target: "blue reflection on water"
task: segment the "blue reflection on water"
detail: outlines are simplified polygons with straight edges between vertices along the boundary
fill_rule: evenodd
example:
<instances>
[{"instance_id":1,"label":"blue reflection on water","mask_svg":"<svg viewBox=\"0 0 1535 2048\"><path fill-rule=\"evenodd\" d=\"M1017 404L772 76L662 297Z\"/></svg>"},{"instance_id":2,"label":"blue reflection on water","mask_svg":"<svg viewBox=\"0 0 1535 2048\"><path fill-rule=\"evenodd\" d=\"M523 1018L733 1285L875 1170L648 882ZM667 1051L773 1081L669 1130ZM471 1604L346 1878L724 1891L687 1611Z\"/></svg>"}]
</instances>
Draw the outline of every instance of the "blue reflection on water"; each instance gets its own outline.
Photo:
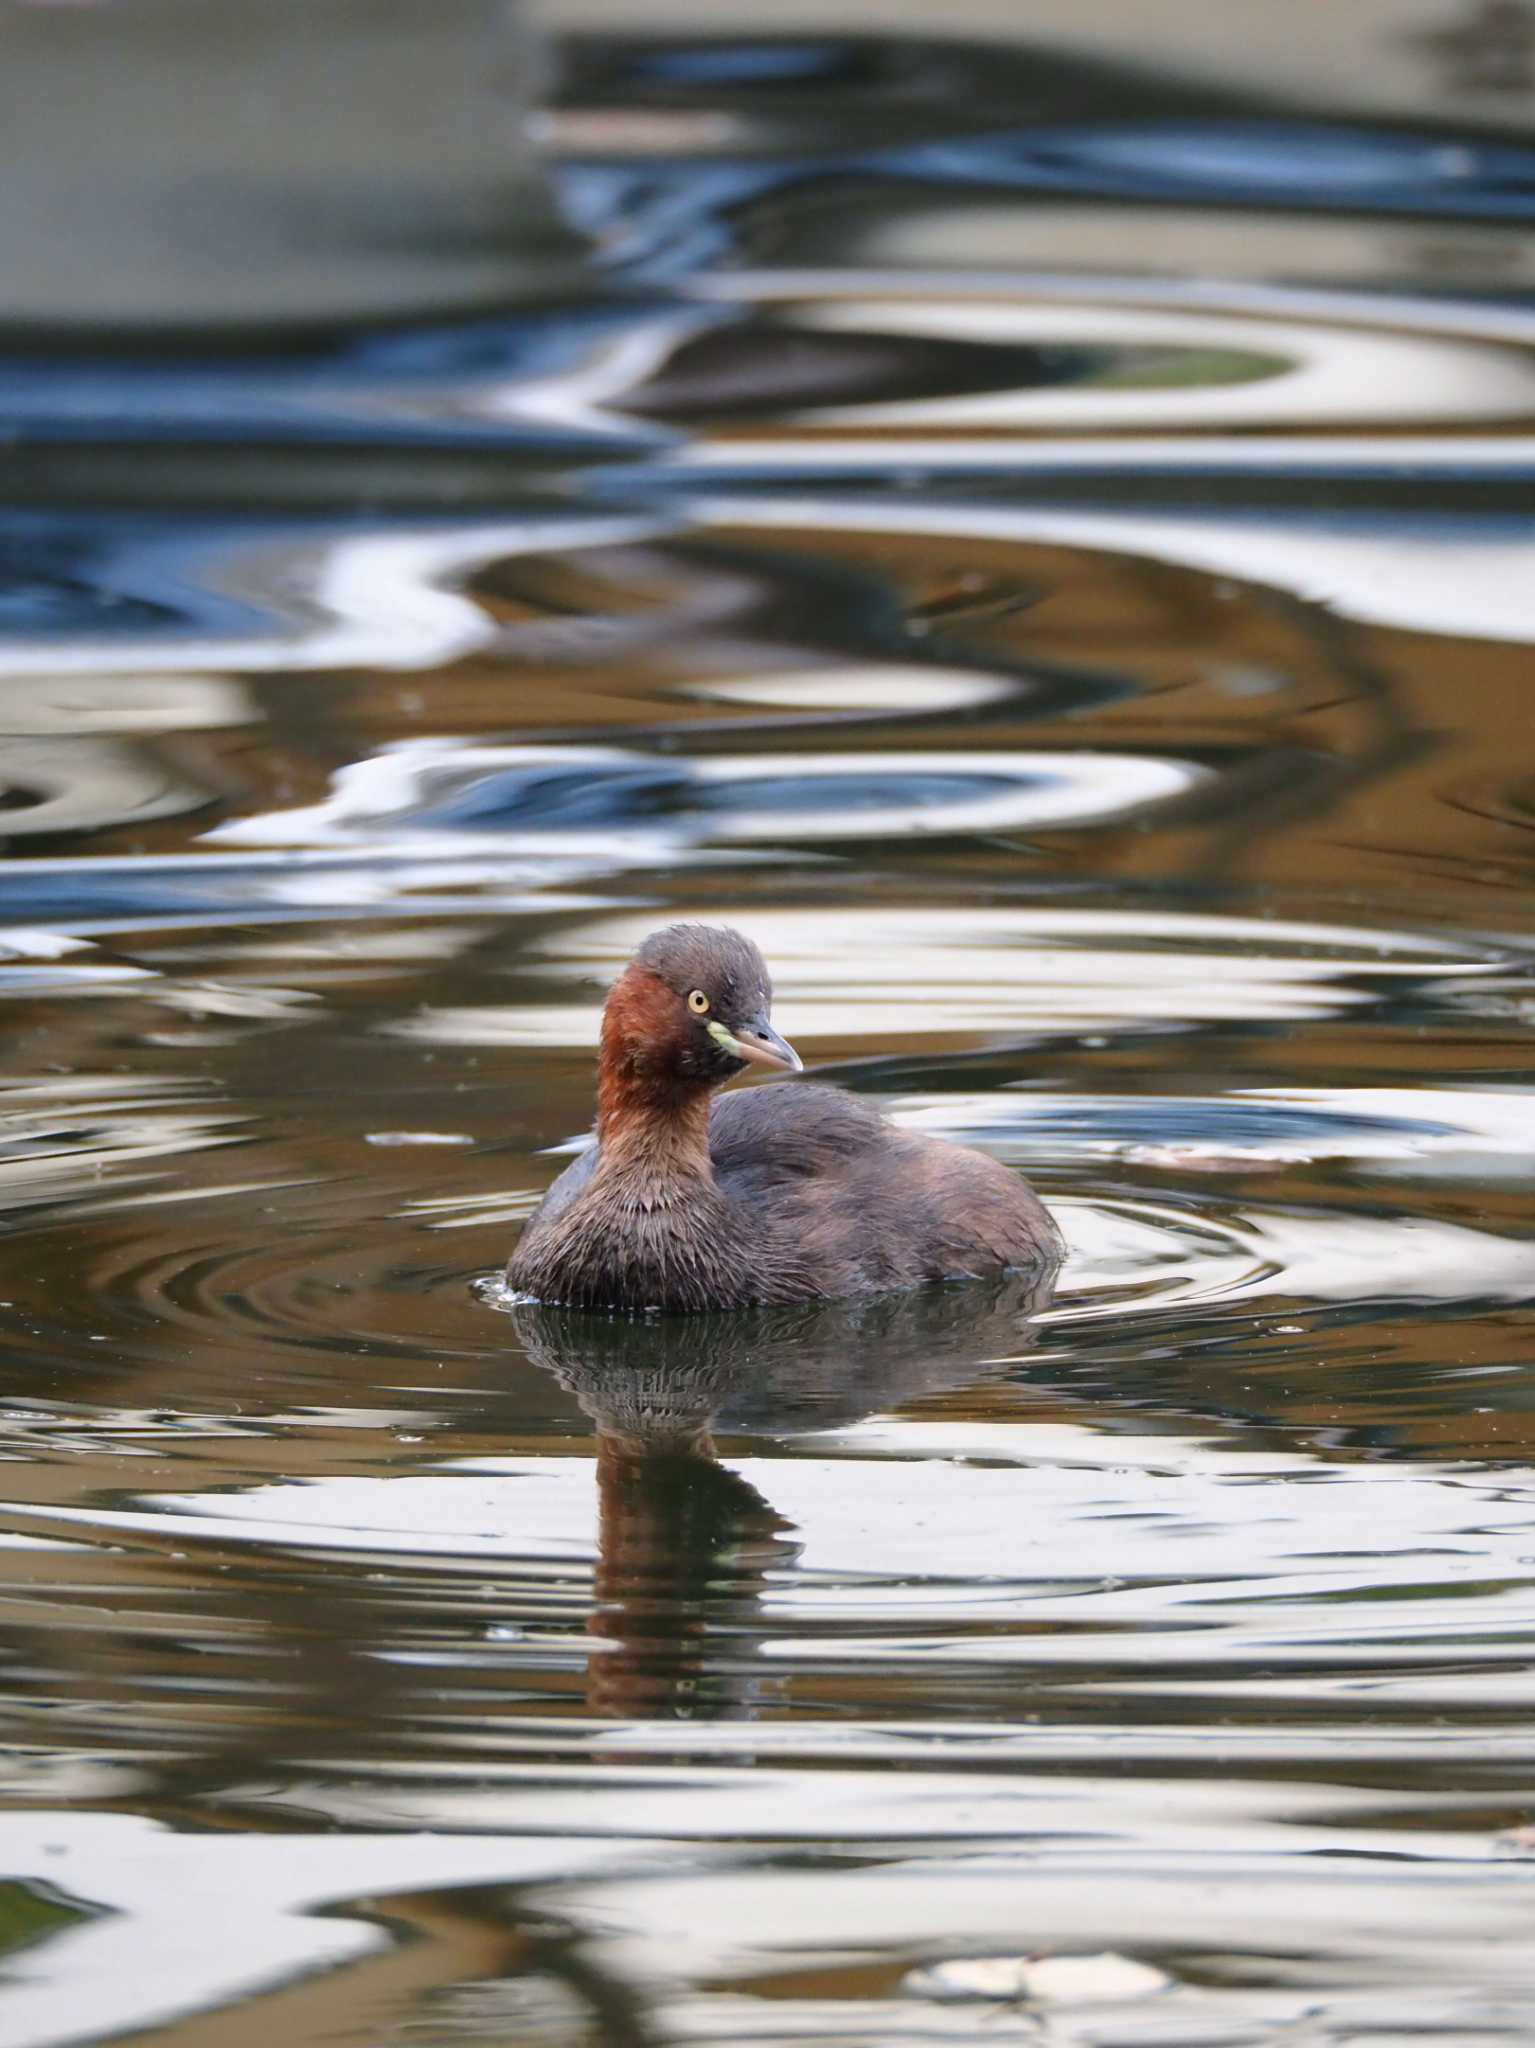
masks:
<instances>
[{"instance_id":1,"label":"blue reflection on water","mask_svg":"<svg viewBox=\"0 0 1535 2048\"><path fill-rule=\"evenodd\" d=\"M1535 207L1535 150L1480 140L1455 141L1354 127L1295 122L1158 124L1094 125L915 146L884 166L929 179L1008 184L1030 190L1065 189L1112 196L1325 208L1489 218L1527 218Z\"/></svg>"},{"instance_id":2,"label":"blue reflection on water","mask_svg":"<svg viewBox=\"0 0 1535 2048\"><path fill-rule=\"evenodd\" d=\"M1276 1105L1178 1097L1174 1131L1167 1099L1136 1099L1116 1093L1091 1102L1061 1102L1031 1095L1026 1110L1030 1139L1043 1149L1050 1141L1109 1139L1119 1148L1165 1144L1171 1135L1189 1148L1311 1150L1329 1153L1368 1138L1455 1137L1459 1127L1433 1119L1398 1115L1374 1116L1333 1109L1323 1112ZM1014 1120L999 1115L991 1127L982 1121L972 1126L978 1135L1007 1133Z\"/></svg>"},{"instance_id":3,"label":"blue reflection on water","mask_svg":"<svg viewBox=\"0 0 1535 2048\"><path fill-rule=\"evenodd\" d=\"M531 450L553 457L649 446L668 438L664 428L572 404L553 410L540 403L552 380L570 377L631 335L640 323L672 312L652 301L630 296L471 322L383 330L272 352L197 354L183 348L129 357L88 353L0 353L0 422L39 440L99 439L106 432L194 445L199 440L377 446L436 445ZM711 316L692 311L693 327Z\"/></svg>"},{"instance_id":4,"label":"blue reflection on water","mask_svg":"<svg viewBox=\"0 0 1535 2048\"><path fill-rule=\"evenodd\" d=\"M618 261L659 279L720 258L734 242L733 220L746 208L835 179L920 183L931 195L953 188L1321 212L1502 222L1535 218L1535 148L1478 139L1447 143L1437 136L1313 122L1193 122L1158 119L1116 123L1072 123L908 142L893 148L853 152L801 150L791 155L634 161L593 156L562 165L558 179L566 209Z\"/></svg>"},{"instance_id":5,"label":"blue reflection on water","mask_svg":"<svg viewBox=\"0 0 1535 2048\"><path fill-rule=\"evenodd\" d=\"M100 636L114 646L137 635L169 636L248 633L271 628L272 611L222 589L213 568L244 537L272 538L290 529L287 522L189 520L84 509L55 513L11 507L0 513L0 632L30 640L73 642L82 636Z\"/></svg>"},{"instance_id":6,"label":"blue reflection on water","mask_svg":"<svg viewBox=\"0 0 1535 2048\"><path fill-rule=\"evenodd\" d=\"M740 41L709 44L662 46L651 51L641 47L632 53L624 71L632 80L693 87L765 86L832 82L848 64L848 46L835 41L777 42Z\"/></svg>"}]
</instances>

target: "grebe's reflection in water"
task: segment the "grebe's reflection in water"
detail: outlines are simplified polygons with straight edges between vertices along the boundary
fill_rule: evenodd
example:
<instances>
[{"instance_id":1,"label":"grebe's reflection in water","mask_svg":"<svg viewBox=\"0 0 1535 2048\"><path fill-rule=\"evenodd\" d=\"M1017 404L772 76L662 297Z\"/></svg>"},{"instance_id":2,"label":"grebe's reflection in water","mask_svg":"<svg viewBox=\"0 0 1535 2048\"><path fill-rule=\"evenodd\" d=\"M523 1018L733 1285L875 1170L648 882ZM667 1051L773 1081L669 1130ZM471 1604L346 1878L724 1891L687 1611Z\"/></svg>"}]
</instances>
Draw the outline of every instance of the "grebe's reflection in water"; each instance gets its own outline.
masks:
<instances>
[{"instance_id":1,"label":"grebe's reflection in water","mask_svg":"<svg viewBox=\"0 0 1535 2048\"><path fill-rule=\"evenodd\" d=\"M587 1701L593 1713L626 1718L745 1718L762 1709L780 1685L757 1652L764 1633L763 1599L771 1576L791 1569L799 1551L792 1527L753 1486L719 1460L715 1434L789 1435L838 1428L909 1401L1005 1372L1034 1342L1034 1319L1051 1299L1054 1273L1034 1273L836 1304L647 1319L519 1304L512 1311L526 1355L572 1392L595 1426L600 1509Z\"/></svg>"}]
</instances>

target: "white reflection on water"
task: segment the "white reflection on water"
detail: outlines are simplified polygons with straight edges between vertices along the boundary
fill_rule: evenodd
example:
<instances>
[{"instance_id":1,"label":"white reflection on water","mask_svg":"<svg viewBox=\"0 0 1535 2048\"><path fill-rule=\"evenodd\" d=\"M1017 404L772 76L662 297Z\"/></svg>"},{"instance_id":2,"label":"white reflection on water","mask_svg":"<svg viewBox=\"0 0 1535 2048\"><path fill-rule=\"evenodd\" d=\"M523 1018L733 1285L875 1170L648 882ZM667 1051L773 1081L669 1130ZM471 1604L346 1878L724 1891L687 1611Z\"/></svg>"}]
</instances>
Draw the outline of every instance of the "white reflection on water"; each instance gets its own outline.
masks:
<instances>
[{"instance_id":1,"label":"white reflection on water","mask_svg":"<svg viewBox=\"0 0 1535 2048\"><path fill-rule=\"evenodd\" d=\"M1025 475L1111 474L1116 480L1124 471L1198 478L1232 476L1258 479L1308 476L1320 483L1343 470L1408 474L1421 481L1475 479L1495 483L1535 461L1535 438L1510 432L1500 437L1414 433L1381 438L1338 433L1269 435L1209 432L1188 440L1147 431L1132 435L1030 436ZM762 442L743 437L691 443L675 453L675 473L693 483L718 472L769 482L781 474L802 489L806 470L832 472L839 479L866 477L875 484L887 481L893 465L898 476L992 473L987 482L1020 478L1020 447L1015 437L959 432L866 436L817 431L812 438L784 434Z\"/></svg>"},{"instance_id":2,"label":"white reflection on water","mask_svg":"<svg viewBox=\"0 0 1535 2048\"><path fill-rule=\"evenodd\" d=\"M1260 322L1199 312L1108 309L924 297L916 299L841 299L793 310L797 327L960 340L1002 348L1071 345L1114 352L1125 360L1113 380L1082 387L1028 389L804 409L789 416L806 424L907 429L962 428L1001 431L1284 425L1402 420L1402 390L1411 389L1416 420L1520 422L1535 412L1535 367L1523 350L1456 339L1269 320ZM1135 352L1170 348L1187 352L1187 369L1179 376L1175 357L1167 366L1168 389L1135 388ZM882 439L882 460L900 459Z\"/></svg>"},{"instance_id":3,"label":"white reflection on water","mask_svg":"<svg viewBox=\"0 0 1535 2048\"><path fill-rule=\"evenodd\" d=\"M48 2048L158 2023L389 1948L414 1896L459 1887L532 1886L535 1909L600 1930L604 1966L660 1995L671 2036L743 2043L762 2037L764 1997L731 1990L732 1973L801 1972L769 2001L773 2040L1007 2040L1040 2038L1033 2017L967 2013L952 2033L926 1999L816 1997L815 1975L847 1962L993 1952L1097 1952L1132 1928L1179 1980L1156 2008L1177 2041L1245 2039L1290 2020L1309 2035L1323 1977L1331 2022L1378 2032L1412 1995L1415 2015L1469 2024L1525 1985L1527 1871L1490 1860L1476 1837L1457 1829L1398 1839L1397 1861L1383 1872L1370 1815L1391 1805L1345 1786L1168 1782L1014 1769L981 1789L908 1743L905 1769L872 1779L855 1768L794 1771L675 1765L661 1789L644 1772L602 1773L609 1826L573 1827L580 1789L553 1767L500 1782L489 1758L474 1789L421 1780L317 1782L303 1791L311 1812L336 1811L333 1827L302 1838L172 1830L129 1815L45 1810L11 1817L3 1866L106 1909L101 1919L56 1934L7 1988L10 2039L20 2048ZM777 1819L789 1841L838 1829L860 1854L839 1876L834 1929L828 1926L824 1871L783 1865L750 1844ZM1194 1929L1235 1966L1226 1977L1180 1968ZM486 1984L515 2013L525 1978ZM1306 1956L1306 1983L1293 1986L1280 1958ZM681 1749L695 1732L672 1725L667 1743ZM364 1979L350 2009L368 2010Z\"/></svg>"},{"instance_id":4,"label":"white reflection on water","mask_svg":"<svg viewBox=\"0 0 1535 2048\"><path fill-rule=\"evenodd\" d=\"M817 303L830 298L1004 297L1011 302L1045 306L1078 305L1135 319L1143 311L1181 310L1423 337L1464 338L1512 348L1535 342L1535 313L1520 296L1453 296L1431 290L1415 268L1422 247L1420 230L1400 222L1315 215L1301 222L1284 215L1131 207L1117 213L1086 204L1053 215L1005 201L982 210L946 198L927 219L961 226L969 219L1001 220L1008 231L1026 216L1042 260L1020 266L1015 231L1004 244L1005 265L963 262L963 278L915 263L760 267L701 274L692 283L697 296L731 304ZM1178 265L1166 275L1125 264L1123 242L1116 263L1050 265L1049 257L1075 253L1079 227L1088 234L1105 220L1142 231L1141 248L1152 249L1163 226L1227 229L1231 251L1252 254L1289 233L1291 251L1314 259L1262 275ZM1482 223L1476 248L1529 255L1529 234L1523 222ZM1359 287L1371 266L1360 258L1394 249L1402 263L1386 267L1390 293ZM896 218L897 235L923 220L919 204ZM1335 277L1325 259L1330 247L1346 252ZM951 258L966 245L951 232L941 253ZM1404 398L1407 419L1417 416Z\"/></svg>"},{"instance_id":5,"label":"white reflection on water","mask_svg":"<svg viewBox=\"0 0 1535 2048\"><path fill-rule=\"evenodd\" d=\"M748 298L768 292L795 298L841 289L856 297L911 291L914 273L936 294L953 293L959 280L1013 297L1111 306L1166 305L1335 323L1352 318L1423 335L1471 333L1516 343L1530 332L1524 305L1510 295L1488 300L1451 300L1419 292L1424 229L1411 221L1166 203L1153 209L1108 199L1081 199L1058 211L1017 195L962 195L952 190L943 195L908 193L902 203L846 221L815 271L750 271L701 280L703 290ZM1483 221L1456 231L1462 285L1501 287L1530 277L1530 238L1522 220ZM1373 278L1388 289L1367 295L1359 287Z\"/></svg>"},{"instance_id":6,"label":"white reflection on water","mask_svg":"<svg viewBox=\"0 0 1535 2048\"><path fill-rule=\"evenodd\" d=\"M5 738L0 769L0 794L5 836L57 835L118 825L143 824L201 807L209 800L209 789L147 752L120 740L93 734L76 737L34 732Z\"/></svg>"},{"instance_id":7,"label":"white reflection on water","mask_svg":"<svg viewBox=\"0 0 1535 2048\"><path fill-rule=\"evenodd\" d=\"M1195 520L1174 513L1081 511L1067 507L933 504L895 505L870 499L831 499L819 492L815 497L733 498L713 495L694 504L695 515L734 528L886 533L1096 549L1189 567L1214 575L1273 585L1356 620L1411 631L1535 643L1535 535L1527 520L1415 525L1400 512L1378 525L1346 514Z\"/></svg>"},{"instance_id":8,"label":"white reflection on water","mask_svg":"<svg viewBox=\"0 0 1535 2048\"><path fill-rule=\"evenodd\" d=\"M1261 1636L1267 1654L1293 1661L1317 1634L1406 1636L1397 1653L1421 1661L1394 1611L1372 1626L1357 1607L1303 1609L1333 1588L1401 1586L1430 1605L1434 1578L1502 1577L1521 1590L1527 1579L1535 1474L1446 1465L1330 1464L1301 1452L1251 1452L1239 1443L1160 1435L1152 1440L1029 1418L1003 1424L878 1420L827 1433L834 1457L740 1457L729 1462L793 1521L800 1535L794 1572L775 1579L767 1597L779 1622L877 1612L893 1644L922 1612L1023 1624L1044 1598L1057 1624L1073 1617L1109 1628L1132 1617L1224 1637L1223 1652ZM499 1556L557 1573L595 1555L597 1477L588 1457L484 1457L447 1460L387 1478L341 1474L204 1493L139 1493L131 1506L8 1508L65 1530L172 1531L179 1543L256 1543L295 1551L473 1562ZM1103 1650L1062 1628L1007 1644L970 1644L972 1656L1022 1654L1089 1666ZM1177 1660L1160 1625L1118 1643L1114 1654L1140 1665ZM1489 1628L1488 1613L1437 1609L1442 1629ZM1522 1663L1515 1640L1496 1636L1487 1652ZM794 1657L794 1634L778 1633L770 1654ZM461 1641L464 1662L483 1654L479 1638Z\"/></svg>"},{"instance_id":9,"label":"white reflection on water","mask_svg":"<svg viewBox=\"0 0 1535 2048\"><path fill-rule=\"evenodd\" d=\"M1023 1162L1068 1151L1077 1158L1113 1158L1194 1173L1339 1159L1401 1179L1406 1166L1433 1178L1525 1180L1535 1174L1535 1103L1526 1089L1497 1086L1412 1089L1373 1087L1231 1089L1218 1097L1162 1094L1136 1096L1051 1094L1045 1118L1037 1098L999 1092L900 1097L900 1120L919 1129L980 1134L999 1156Z\"/></svg>"},{"instance_id":10,"label":"white reflection on water","mask_svg":"<svg viewBox=\"0 0 1535 2048\"><path fill-rule=\"evenodd\" d=\"M699 699L803 710L836 709L926 714L966 709L1020 695L1028 689L1027 682L1015 677L991 677L981 672L911 662L886 666L848 660L828 668L812 668L695 680L684 685L685 694Z\"/></svg>"},{"instance_id":11,"label":"white reflection on water","mask_svg":"<svg viewBox=\"0 0 1535 2048\"><path fill-rule=\"evenodd\" d=\"M261 627L211 634L177 628L116 640L110 665L116 677L213 668L237 672L368 667L390 671L435 667L486 647L501 630L493 614L457 587L492 561L545 550L623 545L671 531L670 517L573 513L562 516L532 514L522 519L382 525L360 533L352 520L287 524L213 539L193 559L190 539L166 555L177 579L204 587L262 615ZM10 633L0 636L0 672L11 678L97 675L104 666L100 637Z\"/></svg>"},{"instance_id":12,"label":"white reflection on water","mask_svg":"<svg viewBox=\"0 0 1535 2048\"><path fill-rule=\"evenodd\" d=\"M684 758L610 747L483 745L433 738L402 742L338 770L330 799L310 808L229 821L203 836L221 845L350 845L382 839L397 853L481 853L488 843L610 856L615 862L701 841L729 844L879 838L901 833L966 833L1086 824L1184 793L1206 773L1190 762L1092 751L769 753Z\"/></svg>"},{"instance_id":13,"label":"white reflection on water","mask_svg":"<svg viewBox=\"0 0 1535 2048\"><path fill-rule=\"evenodd\" d=\"M862 1053L896 1040L947 1034L1067 1031L1119 1021L1131 1026L1217 1019L1320 1017L1373 1001L1361 978L1418 981L1498 972L1500 964L1453 940L1341 925L1160 911L866 906L851 921L845 909L751 907L708 913L715 922L739 921L760 946L773 973L779 1022L791 1037L852 1041ZM661 916L649 910L577 924L540 942L551 979L611 978ZM523 1029L540 1039L546 1030L542 1005L428 1013L455 1042L517 1043ZM595 1042L597 1007L567 1012L571 1043Z\"/></svg>"},{"instance_id":14,"label":"white reflection on water","mask_svg":"<svg viewBox=\"0 0 1535 2048\"><path fill-rule=\"evenodd\" d=\"M46 680L0 673L0 733L74 736L108 733L161 733L222 728L257 722L262 714L241 682L221 675L114 673L99 659L96 672L73 673Z\"/></svg>"},{"instance_id":15,"label":"white reflection on water","mask_svg":"<svg viewBox=\"0 0 1535 2048\"><path fill-rule=\"evenodd\" d=\"M443 1839L412 1834L391 1849L374 1836L308 1836L296 1855L291 1841L256 1833L200 1839L125 1813L9 1813L0 1854L0 1875L54 1886L103 1916L51 1936L42 1966L7 1971L5 1987L7 2038L14 2048L48 2048L126 2034L293 1981L303 1974L390 1949L395 1935L362 1917L326 1910L366 1894L478 1883L516 1883L611 1867L622 1846L597 1840Z\"/></svg>"},{"instance_id":16,"label":"white reflection on water","mask_svg":"<svg viewBox=\"0 0 1535 2048\"><path fill-rule=\"evenodd\" d=\"M1311 1206L1292 1211L1249 1204L1222 1216L1192 1216L1151 1203L1058 1201L1053 1204L1072 1251L1056 1303L1040 1320L1061 1322L1220 1303L1247 1304L1277 1298L1337 1302L1500 1302L1519 1304L1535 1301L1535 1240L1504 1237L1487 1230L1402 1214L1380 1217Z\"/></svg>"}]
</instances>

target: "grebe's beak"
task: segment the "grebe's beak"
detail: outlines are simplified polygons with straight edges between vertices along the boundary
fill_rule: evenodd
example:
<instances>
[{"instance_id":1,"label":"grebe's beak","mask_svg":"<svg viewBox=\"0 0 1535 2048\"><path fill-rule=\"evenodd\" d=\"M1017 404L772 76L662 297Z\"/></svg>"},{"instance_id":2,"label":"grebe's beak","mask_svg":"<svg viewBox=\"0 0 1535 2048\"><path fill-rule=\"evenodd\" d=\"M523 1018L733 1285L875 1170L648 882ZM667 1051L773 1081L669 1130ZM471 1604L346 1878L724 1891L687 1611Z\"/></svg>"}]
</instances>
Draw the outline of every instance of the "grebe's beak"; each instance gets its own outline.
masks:
<instances>
[{"instance_id":1,"label":"grebe's beak","mask_svg":"<svg viewBox=\"0 0 1535 2048\"><path fill-rule=\"evenodd\" d=\"M803 1062L793 1048L772 1026L765 1015L760 1014L732 1034L734 1054L749 1063L776 1070L795 1072L803 1071Z\"/></svg>"}]
</instances>

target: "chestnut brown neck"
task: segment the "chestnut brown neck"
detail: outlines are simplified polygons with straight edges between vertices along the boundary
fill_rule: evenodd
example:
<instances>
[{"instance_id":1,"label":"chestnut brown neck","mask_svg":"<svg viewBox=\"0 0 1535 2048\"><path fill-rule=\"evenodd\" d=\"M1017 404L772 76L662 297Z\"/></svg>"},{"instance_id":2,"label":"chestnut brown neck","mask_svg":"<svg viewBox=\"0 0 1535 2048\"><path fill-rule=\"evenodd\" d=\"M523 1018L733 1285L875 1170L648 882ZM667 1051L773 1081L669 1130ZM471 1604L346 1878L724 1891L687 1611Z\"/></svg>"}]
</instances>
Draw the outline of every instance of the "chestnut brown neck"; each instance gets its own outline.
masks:
<instances>
[{"instance_id":1,"label":"chestnut brown neck","mask_svg":"<svg viewBox=\"0 0 1535 2048\"><path fill-rule=\"evenodd\" d=\"M601 1148L600 1173L635 1172L655 1180L712 1179L708 1137L711 1088L707 1082L680 1077L673 1056L677 1026L675 996L655 975L632 966L611 990L603 1015L599 1060L597 1134Z\"/></svg>"}]
</instances>

